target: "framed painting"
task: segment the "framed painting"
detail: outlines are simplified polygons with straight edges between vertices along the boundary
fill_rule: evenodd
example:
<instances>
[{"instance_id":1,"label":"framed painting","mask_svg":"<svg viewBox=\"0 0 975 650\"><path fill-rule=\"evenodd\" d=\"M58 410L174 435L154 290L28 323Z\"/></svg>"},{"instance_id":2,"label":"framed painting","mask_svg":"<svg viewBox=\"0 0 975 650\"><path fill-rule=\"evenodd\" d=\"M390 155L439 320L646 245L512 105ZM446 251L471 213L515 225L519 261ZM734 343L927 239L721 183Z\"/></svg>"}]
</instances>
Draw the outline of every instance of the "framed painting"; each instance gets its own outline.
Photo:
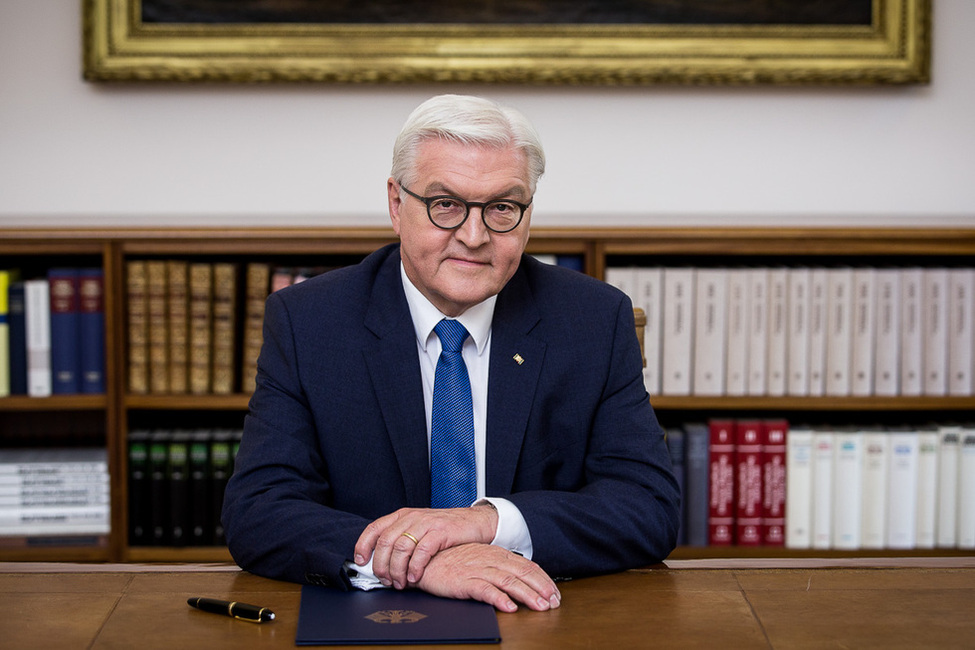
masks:
<instances>
[{"instance_id":1,"label":"framed painting","mask_svg":"<svg viewBox=\"0 0 975 650\"><path fill-rule=\"evenodd\" d=\"M449 83L634 85L663 84L927 84L930 74L931 0L796 0L788 3L759 0L301 0L84 0L84 77L91 81L174 81L384 83Z\"/></svg>"}]
</instances>

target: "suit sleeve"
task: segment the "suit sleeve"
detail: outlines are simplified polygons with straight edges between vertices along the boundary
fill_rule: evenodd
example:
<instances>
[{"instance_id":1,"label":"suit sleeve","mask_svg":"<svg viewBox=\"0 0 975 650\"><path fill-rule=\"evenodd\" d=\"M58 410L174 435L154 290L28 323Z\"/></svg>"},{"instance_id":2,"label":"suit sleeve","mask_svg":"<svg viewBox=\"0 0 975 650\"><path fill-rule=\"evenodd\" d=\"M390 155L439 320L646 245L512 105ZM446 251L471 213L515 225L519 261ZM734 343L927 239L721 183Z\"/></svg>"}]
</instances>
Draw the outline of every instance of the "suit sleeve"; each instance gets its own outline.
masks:
<instances>
[{"instance_id":1,"label":"suit sleeve","mask_svg":"<svg viewBox=\"0 0 975 650\"><path fill-rule=\"evenodd\" d=\"M291 317L285 302L273 293L266 305L263 346L258 366L257 387L251 400L234 472L226 489L223 516L228 546L236 562L244 569L266 577L302 583L313 583L348 588L349 584L342 565L351 555L356 540L368 522L364 518L328 507L331 490L327 470L316 435L316 428L300 380Z\"/></svg>"},{"instance_id":2,"label":"suit sleeve","mask_svg":"<svg viewBox=\"0 0 975 650\"><path fill-rule=\"evenodd\" d=\"M593 407L576 405L578 398L552 402L560 409L572 411L571 421L586 420L581 426L588 427L586 442L575 446L585 448L577 485L517 492L507 497L517 505L528 523L534 549L533 559L554 577L572 577L623 570L661 561L675 548L679 523L679 489L673 475L663 433L650 404L643 380L642 361L629 299L620 299L609 349L605 381ZM540 435L567 436L563 431L545 431ZM545 459L553 467L569 463ZM577 377L580 385L593 377Z\"/></svg>"}]
</instances>

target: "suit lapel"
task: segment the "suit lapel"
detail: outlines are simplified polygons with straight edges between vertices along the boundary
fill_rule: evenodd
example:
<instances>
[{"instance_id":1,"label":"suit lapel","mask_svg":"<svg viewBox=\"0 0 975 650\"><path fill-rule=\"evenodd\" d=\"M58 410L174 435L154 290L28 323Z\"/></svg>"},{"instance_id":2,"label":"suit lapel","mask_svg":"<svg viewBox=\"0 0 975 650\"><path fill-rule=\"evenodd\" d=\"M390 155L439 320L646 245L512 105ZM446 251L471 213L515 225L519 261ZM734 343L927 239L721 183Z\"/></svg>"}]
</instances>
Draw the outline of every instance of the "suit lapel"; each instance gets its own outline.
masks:
<instances>
[{"instance_id":1,"label":"suit lapel","mask_svg":"<svg viewBox=\"0 0 975 650\"><path fill-rule=\"evenodd\" d=\"M366 314L365 326L378 337L374 344L362 351L387 430L402 474L409 507L428 507L430 502L430 480L424 403L414 329L401 283L398 254L391 254L383 264L377 276Z\"/></svg>"},{"instance_id":2,"label":"suit lapel","mask_svg":"<svg viewBox=\"0 0 975 650\"><path fill-rule=\"evenodd\" d=\"M365 326L377 336L375 343L362 352L403 478L409 507L428 507L430 502L430 484L426 421L414 329L401 284L398 254L392 254L383 264L378 274L366 313ZM488 495L504 495L510 493L540 375L546 349L546 343L530 334L541 318L523 270L519 270L498 297L492 327L487 416L486 490Z\"/></svg>"},{"instance_id":3,"label":"suit lapel","mask_svg":"<svg viewBox=\"0 0 975 650\"><path fill-rule=\"evenodd\" d=\"M541 319L523 271L524 259L522 266L498 297L492 327L491 355L488 388L486 490L488 495L499 496L510 493L538 382L546 348L545 342L533 337L529 333Z\"/></svg>"}]
</instances>

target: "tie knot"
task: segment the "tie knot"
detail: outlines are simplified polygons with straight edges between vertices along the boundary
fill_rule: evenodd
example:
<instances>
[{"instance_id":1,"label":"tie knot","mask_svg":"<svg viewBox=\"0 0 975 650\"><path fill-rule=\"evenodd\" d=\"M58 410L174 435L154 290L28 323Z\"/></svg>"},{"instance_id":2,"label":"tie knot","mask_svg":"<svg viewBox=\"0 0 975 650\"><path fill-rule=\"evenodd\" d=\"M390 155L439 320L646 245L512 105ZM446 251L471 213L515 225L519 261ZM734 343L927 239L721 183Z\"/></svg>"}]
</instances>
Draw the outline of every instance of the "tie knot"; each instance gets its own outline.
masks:
<instances>
[{"instance_id":1,"label":"tie knot","mask_svg":"<svg viewBox=\"0 0 975 650\"><path fill-rule=\"evenodd\" d=\"M460 352L464 342L468 335L466 328L459 321L446 319L442 319L435 327L434 330L440 339L443 350L450 352Z\"/></svg>"}]
</instances>

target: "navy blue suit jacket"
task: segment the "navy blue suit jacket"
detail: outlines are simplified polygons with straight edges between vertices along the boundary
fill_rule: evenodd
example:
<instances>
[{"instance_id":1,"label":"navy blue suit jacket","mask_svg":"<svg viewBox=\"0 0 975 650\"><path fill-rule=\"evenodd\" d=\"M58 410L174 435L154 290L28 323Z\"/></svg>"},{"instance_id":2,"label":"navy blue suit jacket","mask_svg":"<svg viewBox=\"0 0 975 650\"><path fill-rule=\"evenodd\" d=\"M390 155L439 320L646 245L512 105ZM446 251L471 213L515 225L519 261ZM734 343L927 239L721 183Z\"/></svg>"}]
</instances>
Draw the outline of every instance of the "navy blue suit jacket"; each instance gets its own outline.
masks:
<instances>
[{"instance_id":1,"label":"navy blue suit jacket","mask_svg":"<svg viewBox=\"0 0 975 650\"><path fill-rule=\"evenodd\" d=\"M342 564L350 559L357 539L368 522L402 507L430 507L430 477L425 414L415 333L402 285L398 244L379 249L356 266L333 271L271 295L266 304L263 350L234 474L227 487L223 515L228 545L240 567L271 578L348 587ZM612 572L660 561L674 548L678 527L679 495L661 430L645 392L630 300L618 290L577 272L546 265L524 255L518 270L498 296L492 328L487 411L486 496L509 498L522 512L532 537L535 561L555 578Z\"/></svg>"}]
</instances>

